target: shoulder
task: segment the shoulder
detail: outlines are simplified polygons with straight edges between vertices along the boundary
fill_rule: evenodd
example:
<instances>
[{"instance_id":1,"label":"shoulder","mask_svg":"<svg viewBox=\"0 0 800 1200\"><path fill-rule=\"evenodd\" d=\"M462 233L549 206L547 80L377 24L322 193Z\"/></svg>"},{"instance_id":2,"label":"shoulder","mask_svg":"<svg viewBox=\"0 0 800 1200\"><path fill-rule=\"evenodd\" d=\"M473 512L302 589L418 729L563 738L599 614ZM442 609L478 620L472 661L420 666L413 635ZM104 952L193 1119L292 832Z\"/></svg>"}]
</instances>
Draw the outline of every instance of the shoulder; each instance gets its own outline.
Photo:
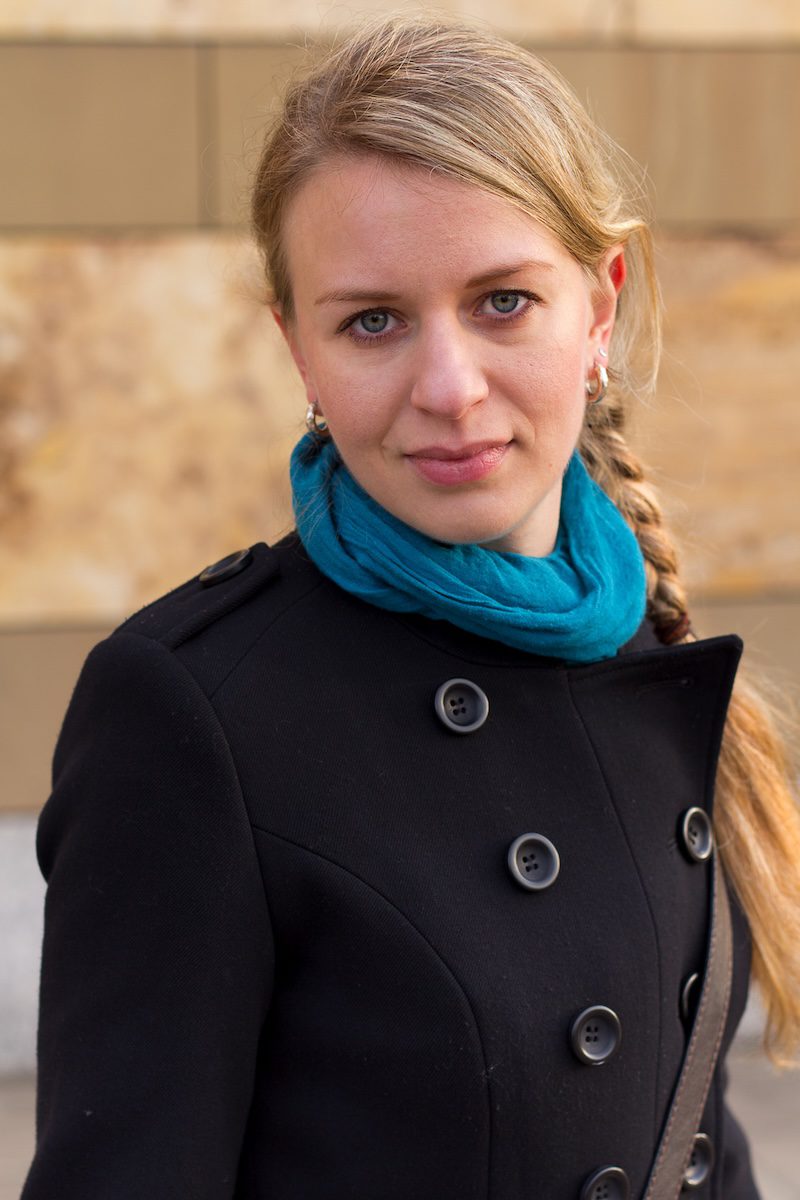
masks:
<instances>
[{"instance_id":1,"label":"shoulder","mask_svg":"<svg viewBox=\"0 0 800 1200\"><path fill-rule=\"evenodd\" d=\"M108 758L119 758L119 745L125 743L132 729L141 729L146 744L154 746L159 727L174 729L185 718L188 732L201 729L209 745L215 738L219 715L212 699L220 684L228 678L270 628L283 638L282 617L327 583L305 554L297 536L292 534L273 547L260 543L228 555L133 614L92 648L79 673L57 742L53 765L55 776L77 752L97 750L103 737L118 748Z\"/></svg>"},{"instance_id":2,"label":"shoulder","mask_svg":"<svg viewBox=\"0 0 800 1200\"><path fill-rule=\"evenodd\" d=\"M205 630L224 621L227 616L257 597L278 590L278 585L299 574L306 577L298 581L302 590L304 584L316 587L321 577L305 555L296 536L290 534L273 548L262 542L230 553L217 562L205 567L190 579L131 615L113 633L138 634L160 642L167 648L173 650Z\"/></svg>"},{"instance_id":3,"label":"shoulder","mask_svg":"<svg viewBox=\"0 0 800 1200\"><path fill-rule=\"evenodd\" d=\"M132 635L148 640L181 659L207 691L213 689L216 679L222 678L256 641L314 593L331 586L309 559L295 531L271 547L263 542L233 552L198 571L196 575L131 615L108 638L111 644L127 640L123 635Z\"/></svg>"}]
</instances>

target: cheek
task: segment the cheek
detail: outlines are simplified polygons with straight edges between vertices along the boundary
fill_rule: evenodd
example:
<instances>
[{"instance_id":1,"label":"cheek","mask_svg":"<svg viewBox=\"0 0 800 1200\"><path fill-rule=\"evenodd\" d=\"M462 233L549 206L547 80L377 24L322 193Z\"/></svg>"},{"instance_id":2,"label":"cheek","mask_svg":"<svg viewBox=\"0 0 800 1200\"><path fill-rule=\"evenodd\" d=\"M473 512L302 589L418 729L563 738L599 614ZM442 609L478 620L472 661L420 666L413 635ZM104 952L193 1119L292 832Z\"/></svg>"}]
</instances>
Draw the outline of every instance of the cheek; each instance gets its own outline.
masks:
<instances>
[{"instance_id":1,"label":"cheek","mask_svg":"<svg viewBox=\"0 0 800 1200\"><path fill-rule=\"evenodd\" d=\"M509 376L515 393L530 409L541 416L555 419L562 418L568 413L581 413L584 407L585 389L584 365L582 356L577 352L574 343L549 348L547 352L534 355L520 363Z\"/></svg>"},{"instance_id":2,"label":"cheek","mask_svg":"<svg viewBox=\"0 0 800 1200\"><path fill-rule=\"evenodd\" d=\"M351 373L330 371L319 374L315 379L320 408L329 424L333 435L343 448L348 445L354 448L367 447L379 441L391 423L390 407L387 403L385 391L354 378Z\"/></svg>"},{"instance_id":3,"label":"cheek","mask_svg":"<svg viewBox=\"0 0 800 1200\"><path fill-rule=\"evenodd\" d=\"M307 361L320 408L331 428L333 434L342 444L346 441L355 447L370 446L381 440L395 421L403 403L404 389L397 372L384 360L373 368L370 362L354 366L347 347L340 350L337 342L331 347L317 348ZM368 359L371 351L367 349L360 352Z\"/></svg>"}]
</instances>

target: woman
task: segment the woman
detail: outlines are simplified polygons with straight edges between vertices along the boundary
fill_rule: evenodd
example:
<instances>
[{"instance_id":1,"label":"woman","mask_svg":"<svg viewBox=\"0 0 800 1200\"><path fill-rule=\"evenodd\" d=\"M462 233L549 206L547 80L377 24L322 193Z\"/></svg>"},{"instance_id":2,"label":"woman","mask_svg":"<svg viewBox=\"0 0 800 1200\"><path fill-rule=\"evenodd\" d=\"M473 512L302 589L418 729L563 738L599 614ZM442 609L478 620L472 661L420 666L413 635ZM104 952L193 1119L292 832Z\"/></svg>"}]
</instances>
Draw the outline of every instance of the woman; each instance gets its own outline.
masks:
<instances>
[{"instance_id":1,"label":"woman","mask_svg":"<svg viewBox=\"0 0 800 1200\"><path fill-rule=\"evenodd\" d=\"M612 151L555 73L528 54L483 33L448 23L393 19L354 36L290 89L258 168L252 209L280 324L307 388L309 429L291 461L298 533L227 557L130 619L90 655L64 723L38 845L48 890L40 1027L39 1141L24 1198L279 1198L615 1200L690 1191L719 1200L756 1198L745 1139L724 1104L724 1056L745 1004L751 958L768 1006L771 1045L789 1053L798 1040L798 822L773 734L759 705L738 690L727 705L741 646L734 636L696 642L662 514L622 433L628 398L652 386L657 350L657 306L648 234L611 166ZM725 892L711 834L711 809L731 894L733 939L716 1034L705 1023L715 1003ZM676 1095L696 1092L686 1145L676 1153ZM708 1079L684 1087L684 1061L706 1058ZM714 773L727 711L715 802Z\"/></svg>"}]
</instances>

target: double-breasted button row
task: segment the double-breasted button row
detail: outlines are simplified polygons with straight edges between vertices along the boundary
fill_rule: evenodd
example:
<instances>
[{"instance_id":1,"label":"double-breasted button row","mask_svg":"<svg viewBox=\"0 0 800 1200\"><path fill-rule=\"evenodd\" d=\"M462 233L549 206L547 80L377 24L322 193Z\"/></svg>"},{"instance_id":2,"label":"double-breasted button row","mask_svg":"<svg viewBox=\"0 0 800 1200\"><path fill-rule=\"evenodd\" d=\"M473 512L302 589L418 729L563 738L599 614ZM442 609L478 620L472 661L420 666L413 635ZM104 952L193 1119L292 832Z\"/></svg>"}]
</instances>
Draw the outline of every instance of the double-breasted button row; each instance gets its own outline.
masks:
<instances>
[{"instance_id":1,"label":"double-breasted button row","mask_svg":"<svg viewBox=\"0 0 800 1200\"><path fill-rule=\"evenodd\" d=\"M585 1180L580 1195L580 1200L630 1200L630 1183L626 1172L620 1166L604 1166L596 1170ZM701 1132L695 1136L689 1162L684 1173L681 1191L686 1192L698 1189L704 1185L710 1176L714 1162L714 1149L712 1141L706 1134Z\"/></svg>"},{"instance_id":2,"label":"double-breasted button row","mask_svg":"<svg viewBox=\"0 0 800 1200\"><path fill-rule=\"evenodd\" d=\"M508 852L508 865L514 879L523 886L532 890L539 890L549 887L557 878L560 868L560 857L554 844L544 835L531 832L520 835L511 845ZM709 818L702 809L694 809L685 814L680 827L686 831L684 843L688 856L697 862L705 862L713 851L713 835Z\"/></svg>"},{"instance_id":3,"label":"double-breasted button row","mask_svg":"<svg viewBox=\"0 0 800 1200\"><path fill-rule=\"evenodd\" d=\"M570 1042L573 1052L580 1062L589 1065L600 1065L608 1061L618 1049L621 1039L621 1023L616 1013L605 1005L595 1005L581 1011L573 1020L570 1027ZM525 889L533 891L543 891L555 882L560 870L560 857L554 844L544 835L532 832L520 835L510 845L507 855L508 868L515 881Z\"/></svg>"},{"instance_id":4,"label":"double-breasted button row","mask_svg":"<svg viewBox=\"0 0 800 1200\"><path fill-rule=\"evenodd\" d=\"M449 731L460 734L474 733L484 725L489 713L489 700L484 691L474 682L465 678L452 678L440 685L435 694L434 707L437 717ZM693 806L681 813L678 830L681 847L692 862L705 862L710 858L714 847L713 829L709 815L701 807ZM540 878L548 881L544 883L538 882L536 873L524 867L517 877L525 886L534 887L550 886L558 872L558 857L549 841L548 872ZM231 556L230 565L226 559L204 573L201 579L213 571L213 576L206 582L214 582L220 572L224 574L240 569L245 564L239 561L239 556Z\"/></svg>"},{"instance_id":5,"label":"double-breasted button row","mask_svg":"<svg viewBox=\"0 0 800 1200\"><path fill-rule=\"evenodd\" d=\"M472 681L464 678L453 678L443 683L435 692L434 707L437 716L446 728L452 732L466 734L475 732L483 726L489 714L489 701L484 691ZM708 815L701 807L693 806L683 812L679 821L679 840L685 853L693 862L705 862L710 858L714 847L713 829ZM518 874L512 866L512 870L523 885L535 888L550 885L558 874L558 857L552 844L548 842L548 869L540 876L525 866ZM233 569L240 569L237 562Z\"/></svg>"},{"instance_id":6,"label":"double-breasted button row","mask_svg":"<svg viewBox=\"0 0 800 1200\"><path fill-rule=\"evenodd\" d=\"M589 1176L584 1183L580 1195L580 1200L629 1200L630 1192L630 1183L626 1172L618 1166L606 1166L598 1169ZM706 1134L701 1132L695 1136L689 1162L683 1176L682 1192L695 1190L703 1186L710 1176L714 1162L714 1149L712 1141Z\"/></svg>"},{"instance_id":7,"label":"double-breasted button row","mask_svg":"<svg viewBox=\"0 0 800 1200\"><path fill-rule=\"evenodd\" d=\"M484 691L473 681L460 677L447 680L437 689L434 699L434 708L437 716L446 728L452 732L463 734L473 733L482 727L489 715L489 700ZM713 829L709 815L701 807L693 806L683 812L679 820L679 841L686 855L694 862L705 862L710 858L714 847ZM248 552L240 552L203 573L202 579L211 574L210 582L218 577L240 569L247 563L241 560Z\"/></svg>"},{"instance_id":8,"label":"double-breasted button row","mask_svg":"<svg viewBox=\"0 0 800 1200\"><path fill-rule=\"evenodd\" d=\"M706 863L711 857L714 850L714 835L710 817L701 807L693 806L684 811L681 815L678 826L679 840L682 848L688 859L693 863ZM679 1006L680 1016L685 1026L689 1027L693 1020L701 988L702 981L699 972L693 972L684 981L681 987ZM694 1184L685 1184L686 1187L699 1186Z\"/></svg>"},{"instance_id":9,"label":"double-breasted button row","mask_svg":"<svg viewBox=\"0 0 800 1200\"><path fill-rule=\"evenodd\" d=\"M579 1012L569 1026L569 1039L573 1055L585 1066L598 1066L607 1063L619 1049L623 1029L618 1015L606 1005L593 1005ZM514 839L507 851L507 867L515 882L528 891L541 892L552 886L558 878L561 862L558 850L549 838L539 832L526 832ZM453 677L436 690L434 706L437 717L449 731L461 734L473 733L483 726L489 714L489 701L483 690L471 680ZM695 863L707 862L715 849L711 819L701 807L693 806L682 813L678 825L679 842L688 859ZM601 1166L591 1173L582 1186L579 1200L630 1200L630 1182L625 1170L618 1166ZM683 1177L682 1190L689 1191L701 1187L710 1175L714 1156L713 1146L707 1134L699 1133L695 1138L689 1163ZM694 972L683 983L680 998L680 1013L685 1024L690 1022L699 993L700 975Z\"/></svg>"}]
</instances>

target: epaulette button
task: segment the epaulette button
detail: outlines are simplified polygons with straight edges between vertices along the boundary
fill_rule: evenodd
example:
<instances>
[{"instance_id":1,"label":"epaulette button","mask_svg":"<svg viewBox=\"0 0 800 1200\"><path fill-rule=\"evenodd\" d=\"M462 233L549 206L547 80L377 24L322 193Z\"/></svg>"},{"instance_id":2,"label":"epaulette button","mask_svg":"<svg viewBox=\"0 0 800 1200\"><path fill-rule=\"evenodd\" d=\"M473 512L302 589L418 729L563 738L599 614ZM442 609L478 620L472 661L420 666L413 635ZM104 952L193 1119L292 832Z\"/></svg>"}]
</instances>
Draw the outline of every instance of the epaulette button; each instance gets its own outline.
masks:
<instances>
[{"instance_id":1,"label":"epaulette button","mask_svg":"<svg viewBox=\"0 0 800 1200\"><path fill-rule=\"evenodd\" d=\"M252 561L253 557L250 549L243 549L227 556L204 569L198 577L200 583L205 587L212 586L230 578L246 568Z\"/></svg>"}]
</instances>

